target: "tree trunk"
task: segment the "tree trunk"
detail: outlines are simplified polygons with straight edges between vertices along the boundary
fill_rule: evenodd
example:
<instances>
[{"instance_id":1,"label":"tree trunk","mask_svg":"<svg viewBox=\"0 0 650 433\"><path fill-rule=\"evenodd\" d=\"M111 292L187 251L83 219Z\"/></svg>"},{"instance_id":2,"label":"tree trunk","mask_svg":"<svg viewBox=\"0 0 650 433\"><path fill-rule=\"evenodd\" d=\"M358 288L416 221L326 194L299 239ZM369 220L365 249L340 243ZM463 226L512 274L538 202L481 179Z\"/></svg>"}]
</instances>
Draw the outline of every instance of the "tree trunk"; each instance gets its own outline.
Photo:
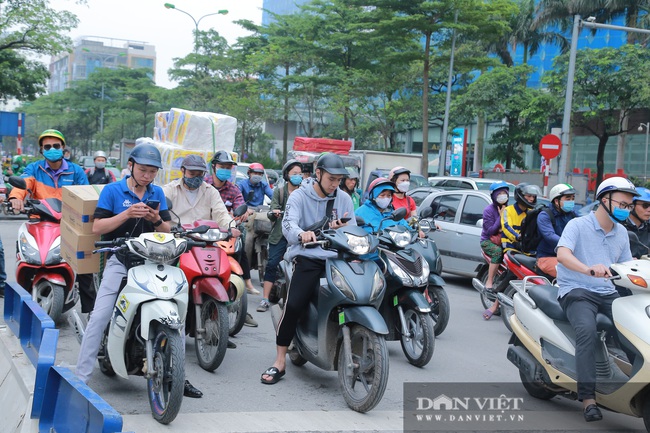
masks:
<instances>
[{"instance_id":1,"label":"tree trunk","mask_svg":"<svg viewBox=\"0 0 650 433\"><path fill-rule=\"evenodd\" d=\"M617 136L617 144L616 165L616 169L623 169L625 161L625 151L627 135L627 132L623 132ZM625 110L621 110L619 116L619 124L622 131L627 131L629 122L629 116L627 116Z\"/></svg>"},{"instance_id":2,"label":"tree trunk","mask_svg":"<svg viewBox=\"0 0 650 433\"><path fill-rule=\"evenodd\" d=\"M477 135L474 152L474 162L473 171L477 172L482 169L483 161L482 162L483 155L483 151L485 136L485 118L483 114L479 114L477 121Z\"/></svg>"},{"instance_id":3,"label":"tree trunk","mask_svg":"<svg viewBox=\"0 0 650 433\"><path fill-rule=\"evenodd\" d=\"M430 46L431 32L425 32L425 52L423 70L422 99L423 97L422 128L422 150L421 173L423 176L428 177L428 166L429 162L428 151L428 114L429 76ZM440 151L439 153L439 158L444 158ZM438 175L442 175L445 173L438 173ZM441 139L446 140L446 136ZM440 148L442 150L442 142Z\"/></svg>"},{"instance_id":4,"label":"tree trunk","mask_svg":"<svg viewBox=\"0 0 650 433\"><path fill-rule=\"evenodd\" d=\"M609 135L605 134L598 137L599 139L598 149L597 156L597 168L596 185L597 189L603 179L604 171L604 157L605 149L609 136Z\"/></svg>"},{"instance_id":5,"label":"tree trunk","mask_svg":"<svg viewBox=\"0 0 650 433\"><path fill-rule=\"evenodd\" d=\"M246 160L244 159L246 154L246 120L242 121L241 136L241 150L242 156L241 154L242 161Z\"/></svg>"},{"instance_id":6,"label":"tree trunk","mask_svg":"<svg viewBox=\"0 0 650 433\"><path fill-rule=\"evenodd\" d=\"M286 163L287 159L288 147L288 128L289 106L289 85L286 81L284 88L285 93L284 100L283 130L283 159L282 164ZM285 78L290 74L289 65L285 63Z\"/></svg>"}]
</instances>

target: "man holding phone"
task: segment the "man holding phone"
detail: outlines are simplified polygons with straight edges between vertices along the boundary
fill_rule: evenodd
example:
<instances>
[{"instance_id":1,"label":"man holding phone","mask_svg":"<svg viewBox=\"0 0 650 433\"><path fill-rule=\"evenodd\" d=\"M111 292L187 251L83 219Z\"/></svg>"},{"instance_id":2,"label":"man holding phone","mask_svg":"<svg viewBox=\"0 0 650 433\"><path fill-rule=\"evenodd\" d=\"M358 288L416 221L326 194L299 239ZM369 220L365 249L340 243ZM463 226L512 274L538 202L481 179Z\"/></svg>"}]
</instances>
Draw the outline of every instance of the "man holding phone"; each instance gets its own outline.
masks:
<instances>
[{"instance_id":1,"label":"man holding phone","mask_svg":"<svg viewBox=\"0 0 650 433\"><path fill-rule=\"evenodd\" d=\"M302 244L318 240L314 232L305 229L326 217L330 218L329 228L336 229L347 224L357 225L353 218L347 223L343 222L344 219L353 217L354 209L351 197L338 188L341 181L348 173L341 157L333 153L325 153L319 157L316 168L316 178L303 181L300 188L293 192L288 198L282 223L282 231L289 245L284 259L295 262L294 274L288 291L282 316L277 330L276 345L276 358L272 366L261 375L261 382L265 384L276 384L285 374L287 349L295 334L298 319L305 310L314 291L318 286L321 275L325 267L326 259L337 253L319 247L304 249Z\"/></svg>"}]
</instances>

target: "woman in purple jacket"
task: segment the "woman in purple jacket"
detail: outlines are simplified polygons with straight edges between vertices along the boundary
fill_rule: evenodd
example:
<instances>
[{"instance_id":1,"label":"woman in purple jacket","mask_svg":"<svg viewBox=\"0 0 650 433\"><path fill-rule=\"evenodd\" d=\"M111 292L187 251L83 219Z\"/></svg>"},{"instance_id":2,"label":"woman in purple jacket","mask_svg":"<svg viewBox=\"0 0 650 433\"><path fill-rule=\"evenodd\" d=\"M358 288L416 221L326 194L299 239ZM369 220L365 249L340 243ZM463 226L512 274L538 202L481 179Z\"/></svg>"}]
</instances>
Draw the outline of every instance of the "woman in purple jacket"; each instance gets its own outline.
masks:
<instances>
[{"instance_id":1,"label":"woman in purple jacket","mask_svg":"<svg viewBox=\"0 0 650 433\"><path fill-rule=\"evenodd\" d=\"M490 258L487 281L485 286L486 290L492 290L494 277L499 266L503 259L503 250L501 244L501 214L507 205L509 197L509 188L507 182L499 181L493 183L490 187L490 192L492 204L487 206L483 212L483 226L480 241L481 250ZM484 311L483 316L484 320L489 320L499 306L496 300L492 306Z\"/></svg>"}]
</instances>

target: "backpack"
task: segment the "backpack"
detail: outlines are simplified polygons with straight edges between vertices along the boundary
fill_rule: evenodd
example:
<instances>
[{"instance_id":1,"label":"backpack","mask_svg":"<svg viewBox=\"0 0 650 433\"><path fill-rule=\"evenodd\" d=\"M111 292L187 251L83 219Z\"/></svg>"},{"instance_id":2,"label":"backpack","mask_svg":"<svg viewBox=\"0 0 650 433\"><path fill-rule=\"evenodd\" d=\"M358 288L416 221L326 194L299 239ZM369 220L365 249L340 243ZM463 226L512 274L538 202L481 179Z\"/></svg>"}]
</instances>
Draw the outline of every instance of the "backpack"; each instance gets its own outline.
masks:
<instances>
[{"instance_id":1,"label":"backpack","mask_svg":"<svg viewBox=\"0 0 650 433\"><path fill-rule=\"evenodd\" d=\"M542 212L547 212L553 226L555 228L555 219L551 209L545 206L539 206L539 207L529 210L526 215L522 223L520 231L521 235L519 242L520 250L525 253L531 254L535 254L538 246L542 238L538 230L537 216Z\"/></svg>"}]
</instances>

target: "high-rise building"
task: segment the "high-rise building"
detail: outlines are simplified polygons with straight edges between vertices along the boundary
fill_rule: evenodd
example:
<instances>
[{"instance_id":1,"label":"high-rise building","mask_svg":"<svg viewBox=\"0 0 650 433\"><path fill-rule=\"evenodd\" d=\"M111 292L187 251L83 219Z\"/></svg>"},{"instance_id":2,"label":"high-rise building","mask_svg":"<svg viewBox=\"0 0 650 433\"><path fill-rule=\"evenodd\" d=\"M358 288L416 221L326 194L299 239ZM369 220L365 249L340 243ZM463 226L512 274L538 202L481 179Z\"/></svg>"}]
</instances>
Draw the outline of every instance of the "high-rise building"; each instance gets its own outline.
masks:
<instances>
[{"instance_id":1,"label":"high-rise building","mask_svg":"<svg viewBox=\"0 0 650 433\"><path fill-rule=\"evenodd\" d=\"M69 86L72 81L85 80L96 68L115 68L119 67L138 68L146 68L151 69L151 79L155 80L156 55L155 47L144 42L113 38L90 36L84 36L75 40L72 52L62 54L52 58L49 66L50 78L48 89L49 93L62 91Z\"/></svg>"},{"instance_id":2,"label":"high-rise building","mask_svg":"<svg viewBox=\"0 0 650 433\"><path fill-rule=\"evenodd\" d=\"M262 25L266 26L273 21L272 15L268 12L279 15L286 15L299 11L299 5L306 4L309 0L263 0L263 5Z\"/></svg>"}]
</instances>

